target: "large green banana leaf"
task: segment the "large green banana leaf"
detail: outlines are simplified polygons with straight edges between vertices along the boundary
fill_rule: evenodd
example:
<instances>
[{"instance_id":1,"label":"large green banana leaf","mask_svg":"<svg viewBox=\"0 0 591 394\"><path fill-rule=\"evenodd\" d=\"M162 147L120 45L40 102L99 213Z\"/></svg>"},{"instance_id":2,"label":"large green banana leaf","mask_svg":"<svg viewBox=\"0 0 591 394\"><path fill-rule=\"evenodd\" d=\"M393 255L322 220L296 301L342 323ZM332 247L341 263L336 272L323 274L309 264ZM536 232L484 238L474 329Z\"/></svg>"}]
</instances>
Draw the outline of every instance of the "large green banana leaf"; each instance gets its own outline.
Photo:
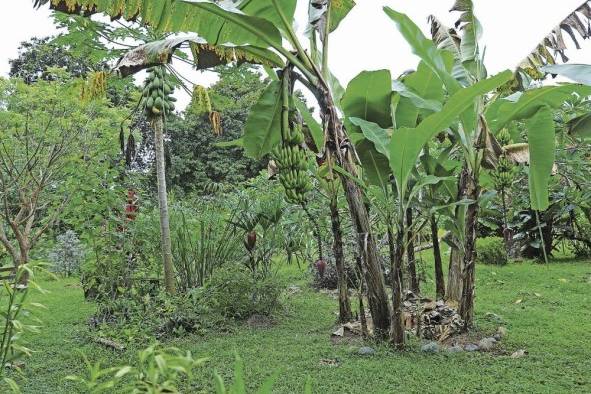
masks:
<instances>
[{"instance_id":1,"label":"large green banana leaf","mask_svg":"<svg viewBox=\"0 0 591 394\"><path fill-rule=\"evenodd\" d=\"M491 104L486 112L487 121L493 132L496 132L506 126L510 122L514 120L525 119L532 117L541 107L546 106L552 108L558 108L575 93L581 96L586 96L591 95L591 87L571 84L561 84L563 85L547 86L529 90L520 95L516 101L505 99L500 99Z\"/></svg>"},{"instance_id":2,"label":"large green banana leaf","mask_svg":"<svg viewBox=\"0 0 591 394\"><path fill-rule=\"evenodd\" d=\"M396 23L399 30L411 48L414 54L418 56L426 65L430 67L433 71L443 82L450 93L454 93L461 88L459 82L449 73L453 64L453 56L445 56L444 51L436 47L433 41L425 37L421 30L407 15L398 12L386 6L383 11Z\"/></svg>"},{"instance_id":3,"label":"large green banana leaf","mask_svg":"<svg viewBox=\"0 0 591 394\"><path fill-rule=\"evenodd\" d=\"M278 81L272 81L266 88L256 104L252 107L246 122L243 138L243 145L247 156L257 159L261 158L272 150L275 145L281 141L281 113L282 109L281 92L281 83Z\"/></svg>"},{"instance_id":4,"label":"large green banana leaf","mask_svg":"<svg viewBox=\"0 0 591 394\"><path fill-rule=\"evenodd\" d=\"M415 128L401 128L393 132L390 144L390 165L397 183L398 190L401 196L406 189L408 178L418 159L419 154L422 148L433 136L447 128L465 111L472 107L476 98L491 91L509 80L513 76L509 70L492 77L478 82L470 87L461 89L448 100L440 112L435 113L426 118Z\"/></svg>"},{"instance_id":5,"label":"large green banana leaf","mask_svg":"<svg viewBox=\"0 0 591 394\"><path fill-rule=\"evenodd\" d=\"M308 13L309 15L308 22L310 27L316 30L320 34L321 40L324 40L325 26L328 18L330 24L329 29L330 32L334 31L355 5L355 1L351 0L330 1L330 0L310 0ZM329 2L330 2L330 12L327 12L329 7Z\"/></svg>"},{"instance_id":6,"label":"large green banana leaf","mask_svg":"<svg viewBox=\"0 0 591 394\"><path fill-rule=\"evenodd\" d=\"M391 76L389 70L379 70L375 71L363 71L350 81L344 94L341 101L341 105L345 115L345 125L350 132L358 131L347 119L351 117L357 117L376 123L382 127L389 127L392 123L390 108L391 92Z\"/></svg>"},{"instance_id":7,"label":"large green banana leaf","mask_svg":"<svg viewBox=\"0 0 591 394\"><path fill-rule=\"evenodd\" d=\"M270 7L272 0L251 0L238 3L237 8L233 2L226 0L215 3L207 0L76 0L36 0L37 5L50 3L52 8L59 11L74 14L86 14L103 13L108 15L112 18L123 18L127 20L135 20L139 18L142 24L147 25L160 32L192 32L196 33L212 45L226 44L241 45L249 45L266 48L271 46L279 48L282 44L281 34L276 26L280 26L277 13ZM293 5L296 0L283 0L277 2L287 17L293 19ZM260 12L256 17L247 12Z\"/></svg>"},{"instance_id":8,"label":"large green banana leaf","mask_svg":"<svg viewBox=\"0 0 591 394\"><path fill-rule=\"evenodd\" d=\"M538 68L542 71L547 73L561 75L570 79L573 81L587 85L591 85L591 65L587 64L559 64L554 65L548 65Z\"/></svg>"},{"instance_id":9,"label":"large green banana leaf","mask_svg":"<svg viewBox=\"0 0 591 394\"><path fill-rule=\"evenodd\" d=\"M530 201L532 209L541 211L547 209L549 205L548 194L548 184L551 174L554 162L555 150L555 136L553 115L551 109L547 106L542 106L526 122L528 138L530 162L529 175L529 183Z\"/></svg>"}]
</instances>

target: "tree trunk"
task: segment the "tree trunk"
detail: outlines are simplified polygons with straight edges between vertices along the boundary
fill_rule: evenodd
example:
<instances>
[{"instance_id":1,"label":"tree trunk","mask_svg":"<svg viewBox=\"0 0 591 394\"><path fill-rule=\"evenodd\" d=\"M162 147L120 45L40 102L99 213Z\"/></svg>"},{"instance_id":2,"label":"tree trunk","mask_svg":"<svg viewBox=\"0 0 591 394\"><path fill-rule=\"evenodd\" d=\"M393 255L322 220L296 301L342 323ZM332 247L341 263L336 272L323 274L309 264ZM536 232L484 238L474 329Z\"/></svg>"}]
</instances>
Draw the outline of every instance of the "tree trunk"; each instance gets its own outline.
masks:
<instances>
[{"instance_id":1,"label":"tree trunk","mask_svg":"<svg viewBox=\"0 0 591 394\"><path fill-rule=\"evenodd\" d=\"M347 200L353 225L357 234L358 246L362 260L366 267L366 282L368 290L368 301L374 326L374 332L377 338L386 338L390 327L390 311L384 277L378 254L376 241L372 231L368 212L364 204L362 191L359 186L354 180L357 176L357 170L353 160L352 152L353 148L344 133L340 119L329 92L325 90L322 95L323 99L320 103L324 122L326 126L327 136L326 146L331 156L337 158L338 163L349 175L339 174Z\"/></svg>"},{"instance_id":2,"label":"tree trunk","mask_svg":"<svg viewBox=\"0 0 591 394\"><path fill-rule=\"evenodd\" d=\"M160 115L152 120L152 125L154 132L155 153L158 191L158 197L160 216L161 247L163 262L165 287L168 294L175 294L176 290L173 265L168 207L165 171L164 141L163 118Z\"/></svg>"},{"instance_id":3,"label":"tree trunk","mask_svg":"<svg viewBox=\"0 0 591 394\"><path fill-rule=\"evenodd\" d=\"M436 299L439 300L444 299L445 295L445 286L442 265L442 261L440 248L438 236L438 228L437 221L435 215L431 215L430 220L431 235L433 247L434 265L435 271Z\"/></svg>"},{"instance_id":4,"label":"tree trunk","mask_svg":"<svg viewBox=\"0 0 591 394\"><path fill-rule=\"evenodd\" d=\"M404 232L399 230L395 240L391 225L388 225L388 237L391 271L390 275L392 292L392 314L390 340L395 347L400 348L404 347L404 325L402 319L402 313L401 309L402 303L402 284L401 280L402 270L402 261L404 253Z\"/></svg>"},{"instance_id":5,"label":"tree trunk","mask_svg":"<svg viewBox=\"0 0 591 394\"><path fill-rule=\"evenodd\" d=\"M470 173L468 177L466 197L475 202L467 206L465 228L465 238L463 262L463 284L462 295L460 304L459 313L464 321L464 329L466 330L473 325L474 312L475 284L475 266L476 252L475 248L478 212L478 207L479 187L477 179Z\"/></svg>"},{"instance_id":6,"label":"tree trunk","mask_svg":"<svg viewBox=\"0 0 591 394\"><path fill-rule=\"evenodd\" d=\"M406 248L407 256L407 262L410 286L410 289L414 294L419 295L420 291L418 277L417 279L416 265L413 236L411 228L413 222L412 209L408 207L406 211L407 236L408 244Z\"/></svg>"},{"instance_id":7,"label":"tree trunk","mask_svg":"<svg viewBox=\"0 0 591 394\"><path fill-rule=\"evenodd\" d=\"M464 272L462 251L456 246L452 246L451 249L448 276L448 282L446 296L446 300L455 303L459 303L461 301L463 285L462 273ZM458 189L456 201L458 201L467 198L468 184L468 170L464 165L459 177ZM455 220L459 223L464 220L461 209L467 209L459 205L455 209ZM460 243L461 241L454 236L454 242ZM466 222L465 221L460 225L464 227Z\"/></svg>"},{"instance_id":8,"label":"tree trunk","mask_svg":"<svg viewBox=\"0 0 591 394\"><path fill-rule=\"evenodd\" d=\"M335 259L335 264L337 272L338 282L339 304L339 321L342 323L346 323L352 319L351 307L348 292L348 282L345 269L345 264L343 248L342 232L337 203L337 198L335 195L330 202L330 209L333 238L333 251Z\"/></svg>"}]
</instances>

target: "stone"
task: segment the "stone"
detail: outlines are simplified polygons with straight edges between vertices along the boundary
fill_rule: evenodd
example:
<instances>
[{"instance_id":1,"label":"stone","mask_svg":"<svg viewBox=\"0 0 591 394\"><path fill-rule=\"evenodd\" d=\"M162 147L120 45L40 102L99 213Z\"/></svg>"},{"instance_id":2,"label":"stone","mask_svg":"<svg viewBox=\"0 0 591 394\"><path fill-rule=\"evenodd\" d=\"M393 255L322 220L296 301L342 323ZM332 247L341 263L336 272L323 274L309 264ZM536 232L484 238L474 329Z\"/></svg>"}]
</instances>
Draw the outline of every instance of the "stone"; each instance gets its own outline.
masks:
<instances>
[{"instance_id":1,"label":"stone","mask_svg":"<svg viewBox=\"0 0 591 394\"><path fill-rule=\"evenodd\" d=\"M457 345L455 345L453 346L448 348L447 351L451 353L454 353L463 352L464 350L461 346Z\"/></svg>"},{"instance_id":2,"label":"stone","mask_svg":"<svg viewBox=\"0 0 591 394\"><path fill-rule=\"evenodd\" d=\"M501 338L505 337L506 336L508 332L506 328L503 326L499 326L497 330L497 334L499 334Z\"/></svg>"},{"instance_id":3,"label":"stone","mask_svg":"<svg viewBox=\"0 0 591 394\"><path fill-rule=\"evenodd\" d=\"M511 358L521 358L526 356L527 355L527 351L522 349L520 349L515 352L511 354Z\"/></svg>"},{"instance_id":4,"label":"stone","mask_svg":"<svg viewBox=\"0 0 591 394\"><path fill-rule=\"evenodd\" d=\"M527 351L523 349L519 349L511 354L511 358L520 358L525 357L528 353Z\"/></svg>"},{"instance_id":5,"label":"stone","mask_svg":"<svg viewBox=\"0 0 591 394\"><path fill-rule=\"evenodd\" d=\"M480 350L484 351L488 351L492 349L497 341L493 338L492 337L488 337L480 340L478 344Z\"/></svg>"},{"instance_id":6,"label":"stone","mask_svg":"<svg viewBox=\"0 0 591 394\"><path fill-rule=\"evenodd\" d=\"M431 353L435 353L439 352L439 344L436 342L432 341L422 345L421 350L422 352Z\"/></svg>"},{"instance_id":7,"label":"stone","mask_svg":"<svg viewBox=\"0 0 591 394\"><path fill-rule=\"evenodd\" d=\"M475 344L468 344L464 345L464 350L468 352L474 352L479 350L479 346Z\"/></svg>"},{"instance_id":8,"label":"stone","mask_svg":"<svg viewBox=\"0 0 591 394\"><path fill-rule=\"evenodd\" d=\"M374 349L370 347L365 346L360 348L359 347L358 353L359 355L366 356L370 356L375 354L375 350Z\"/></svg>"},{"instance_id":9,"label":"stone","mask_svg":"<svg viewBox=\"0 0 591 394\"><path fill-rule=\"evenodd\" d=\"M493 337L497 342L501 340L502 338L500 334L499 333L495 333L493 336Z\"/></svg>"}]
</instances>

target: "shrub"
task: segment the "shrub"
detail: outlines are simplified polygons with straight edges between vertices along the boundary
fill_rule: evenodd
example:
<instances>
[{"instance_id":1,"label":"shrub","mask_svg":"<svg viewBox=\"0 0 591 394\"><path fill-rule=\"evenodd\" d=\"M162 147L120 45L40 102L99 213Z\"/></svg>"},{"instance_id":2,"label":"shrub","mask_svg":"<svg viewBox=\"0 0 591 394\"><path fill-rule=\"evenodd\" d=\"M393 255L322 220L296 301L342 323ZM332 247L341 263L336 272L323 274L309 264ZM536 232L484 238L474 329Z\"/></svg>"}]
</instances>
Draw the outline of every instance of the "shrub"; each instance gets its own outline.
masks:
<instances>
[{"instance_id":1,"label":"shrub","mask_svg":"<svg viewBox=\"0 0 591 394\"><path fill-rule=\"evenodd\" d=\"M254 276L250 271L245 268L239 267L225 267L214 273L210 281L205 287L205 301L226 317L238 319L246 319L254 314L269 315L278 307L278 300L281 290L279 282L273 276L260 277Z\"/></svg>"},{"instance_id":2,"label":"shrub","mask_svg":"<svg viewBox=\"0 0 591 394\"><path fill-rule=\"evenodd\" d=\"M71 230L67 230L65 233L58 236L56 245L53 250L49 253L49 259L52 263L52 269L58 273L68 277L75 273L79 273L81 264L84 258L84 251L76 233Z\"/></svg>"},{"instance_id":3,"label":"shrub","mask_svg":"<svg viewBox=\"0 0 591 394\"><path fill-rule=\"evenodd\" d=\"M485 264L504 265L508 263L508 258L503 239L499 237L486 237L477 239L476 245L477 255L477 262Z\"/></svg>"}]
</instances>

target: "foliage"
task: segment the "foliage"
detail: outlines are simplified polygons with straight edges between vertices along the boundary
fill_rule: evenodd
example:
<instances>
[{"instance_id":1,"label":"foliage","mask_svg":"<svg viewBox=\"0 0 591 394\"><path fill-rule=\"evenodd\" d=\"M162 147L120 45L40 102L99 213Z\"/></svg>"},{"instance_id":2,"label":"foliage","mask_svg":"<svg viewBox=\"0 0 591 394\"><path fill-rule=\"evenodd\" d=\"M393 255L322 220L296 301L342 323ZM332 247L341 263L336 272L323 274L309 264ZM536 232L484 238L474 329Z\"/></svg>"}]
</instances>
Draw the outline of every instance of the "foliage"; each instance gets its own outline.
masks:
<instances>
[{"instance_id":1,"label":"foliage","mask_svg":"<svg viewBox=\"0 0 591 394\"><path fill-rule=\"evenodd\" d=\"M29 85L17 80L0 80L0 133L3 148L0 152L0 180L3 204L0 240L12 256L14 263L27 262L31 250L48 230L59 221L71 224L85 222L93 215L83 211L82 207L89 209L107 192L117 171L117 147L112 144L113 138L118 132L117 126L121 119L121 111L110 107L104 99L84 102L79 99L79 82L60 70L52 69L56 81L42 81Z\"/></svg>"},{"instance_id":2,"label":"foliage","mask_svg":"<svg viewBox=\"0 0 591 394\"><path fill-rule=\"evenodd\" d=\"M173 253L179 290L184 292L204 285L216 269L226 264L234 264L242 258L242 240L232 225L226 222L222 217L223 213L214 211L216 207L211 204L211 209L205 209L200 212L183 211L182 207L173 207L172 218L173 222L172 231Z\"/></svg>"},{"instance_id":3,"label":"foliage","mask_svg":"<svg viewBox=\"0 0 591 394\"><path fill-rule=\"evenodd\" d=\"M73 274L78 274L80 271L80 267L85 255L84 250L76 233L71 230L67 230L65 233L58 235L56 244L55 246L48 256L53 265L52 268L54 271L67 277Z\"/></svg>"},{"instance_id":4,"label":"foliage","mask_svg":"<svg viewBox=\"0 0 591 394\"><path fill-rule=\"evenodd\" d=\"M120 367L111 367L103 368L100 363L91 364L84 355L84 361L86 365L86 376L68 375L66 379L76 382L86 392L95 394L102 393L110 393L114 390L120 390L121 392L148 393L158 394L163 393L179 393L178 385L181 380L185 380L189 385L199 380L199 376L195 376L195 372L206 362L206 358L196 358L189 352L184 352L175 348L161 348L155 344L138 352L137 363L133 366L127 365Z\"/></svg>"},{"instance_id":5,"label":"foliage","mask_svg":"<svg viewBox=\"0 0 591 394\"><path fill-rule=\"evenodd\" d=\"M9 60L10 68L9 77L19 78L30 84L42 80L53 80L55 77L50 68L62 68L74 78L84 78L91 71L104 68L106 64L97 64L88 59L88 56L84 54L73 54L68 46L56 43L49 37L43 38L33 38L20 44L19 51L19 56L15 59Z\"/></svg>"},{"instance_id":6,"label":"foliage","mask_svg":"<svg viewBox=\"0 0 591 394\"><path fill-rule=\"evenodd\" d=\"M244 157L242 148L238 147L226 148L215 146L221 142L234 140L241 137L249 110L256 100L264 87L260 74L245 65L237 67L223 67L218 69L220 79L208 89L212 109L220 113L222 134L217 136L206 113L198 114L189 107L184 119L174 118L168 120L167 128L170 139L167 143L170 164L167 169L168 182L173 189L188 193L194 191L207 194L207 184L220 183L226 190L257 175L266 164L265 160L257 161Z\"/></svg>"},{"instance_id":7,"label":"foliage","mask_svg":"<svg viewBox=\"0 0 591 394\"><path fill-rule=\"evenodd\" d=\"M12 390L14 392L20 392L14 380L6 376L6 367L13 369L20 372L22 366L24 365L22 359L26 356L31 356L33 351L24 345L22 338L27 332L35 334L40 334L40 326L26 321L22 320L23 318L34 321L37 324L41 322L34 317L31 319L32 308L45 308L42 304L27 301L30 287L42 291L32 279L33 273L28 266L20 266L15 271L14 279L8 280L2 280L0 291L1 312L0 327L1 336L0 345L0 362L3 367L0 370L0 376ZM29 280L29 286L24 286L20 285L25 275Z\"/></svg>"},{"instance_id":8,"label":"foliage","mask_svg":"<svg viewBox=\"0 0 591 394\"><path fill-rule=\"evenodd\" d=\"M251 272L242 267L230 266L216 271L212 276L205 288L205 296L215 310L219 311L224 316L237 319L246 319L254 314L269 315L276 310L279 305L278 300L281 290L279 282L273 277L261 277L253 276Z\"/></svg>"},{"instance_id":9,"label":"foliage","mask_svg":"<svg viewBox=\"0 0 591 394\"><path fill-rule=\"evenodd\" d=\"M478 238L476 243L477 261L484 264L503 265L507 264L508 258L503 239L499 237L487 237L483 238Z\"/></svg>"}]
</instances>

